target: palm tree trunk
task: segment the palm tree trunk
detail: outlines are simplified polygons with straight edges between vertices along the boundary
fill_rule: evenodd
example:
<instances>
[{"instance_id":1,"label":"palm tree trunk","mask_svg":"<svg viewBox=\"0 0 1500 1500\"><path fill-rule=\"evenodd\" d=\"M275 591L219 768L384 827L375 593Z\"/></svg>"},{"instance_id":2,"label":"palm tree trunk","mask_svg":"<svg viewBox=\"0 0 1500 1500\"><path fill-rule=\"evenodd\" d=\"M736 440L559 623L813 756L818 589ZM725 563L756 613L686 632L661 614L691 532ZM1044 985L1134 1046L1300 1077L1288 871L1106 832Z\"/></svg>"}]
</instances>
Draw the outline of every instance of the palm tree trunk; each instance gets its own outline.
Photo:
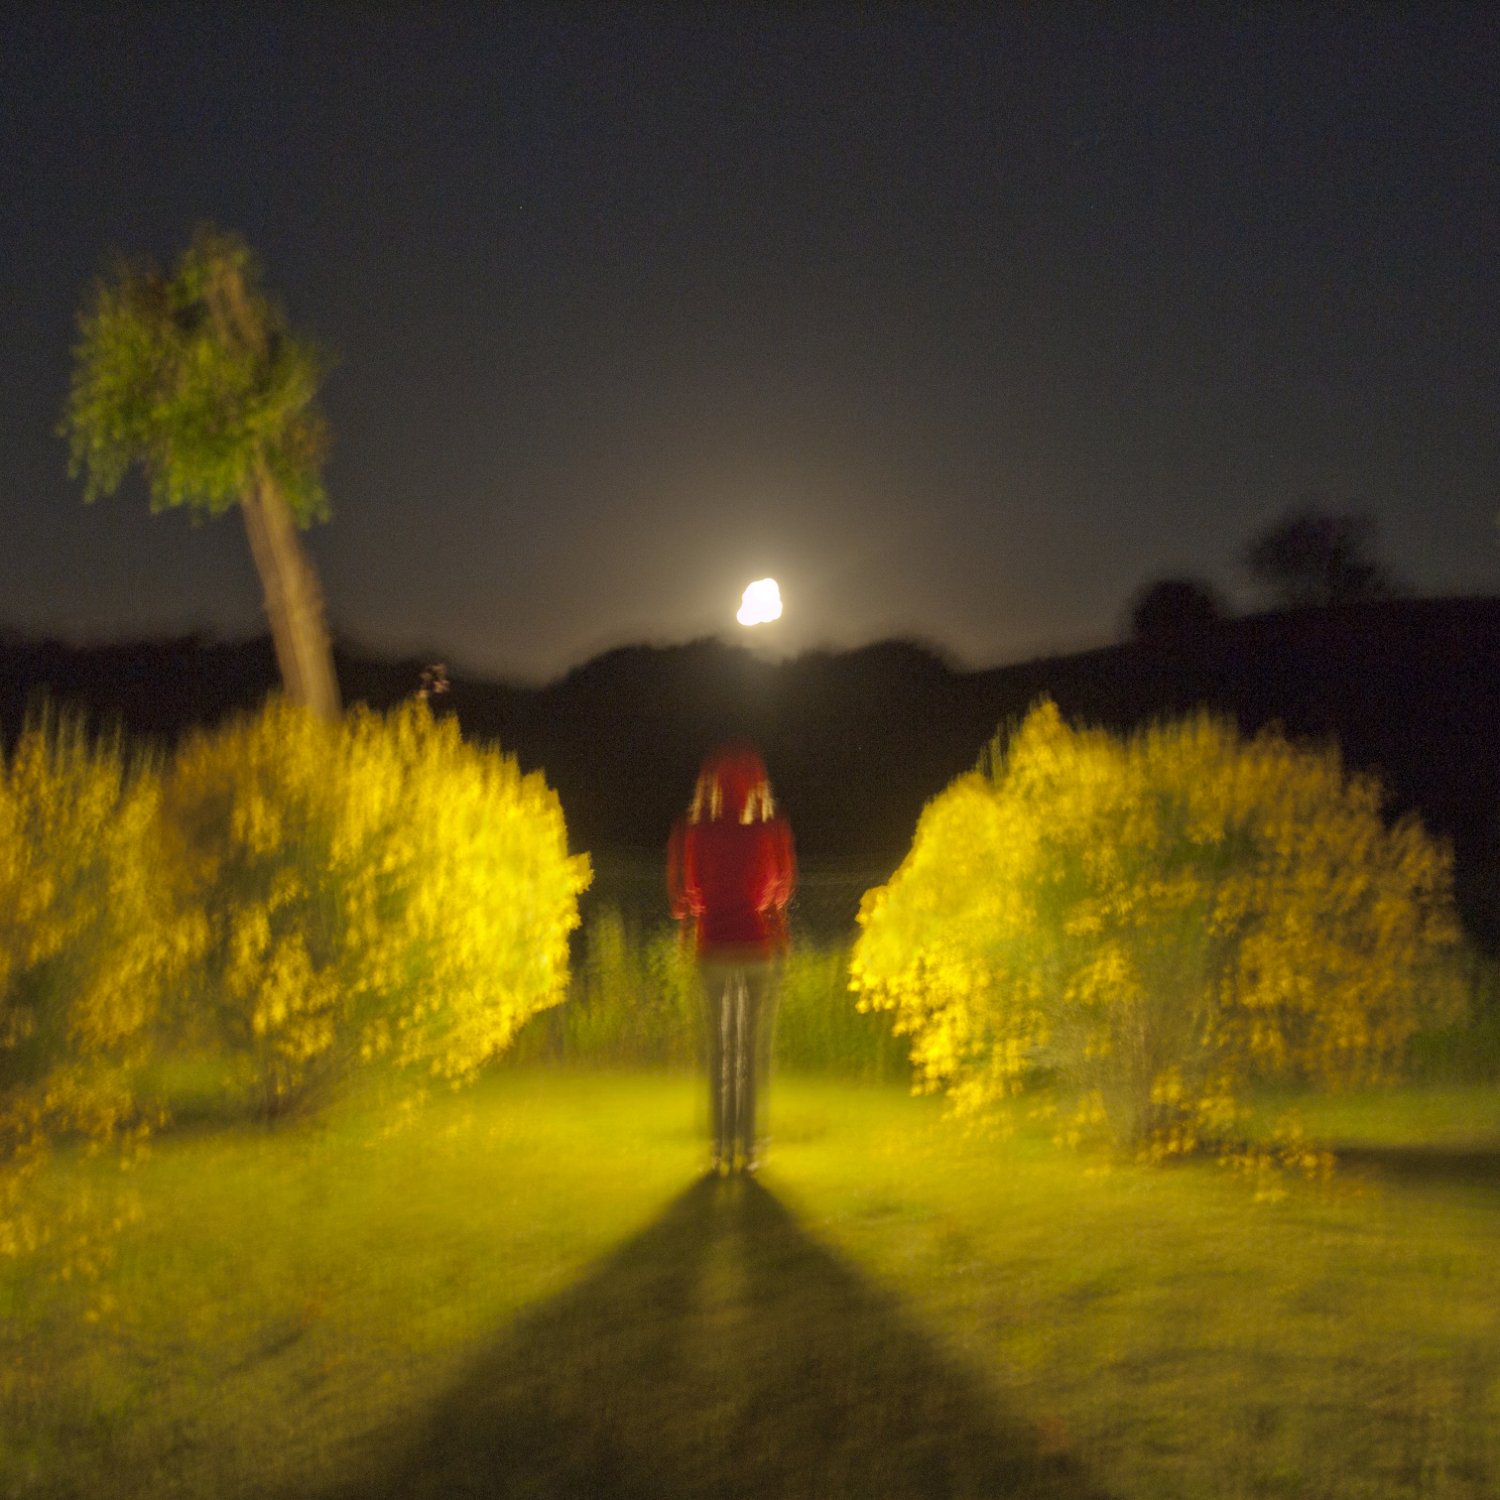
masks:
<instances>
[{"instance_id":1,"label":"palm tree trunk","mask_svg":"<svg viewBox=\"0 0 1500 1500\"><path fill-rule=\"evenodd\" d=\"M341 707L321 591L288 505L264 461L257 462L241 506L253 557L263 586L265 608L286 695L290 701L309 707L321 718L333 723L340 717ZM219 337L226 349L247 349L263 360L266 354L267 328L247 293L241 266L221 258L216 265L216 274L203 295Z\"/></svg>"},{"instance_id":2,"label":"palm tree trunk","mask_svg":"<svg viewBox=\"0 0 1500 1500\"><path fill-rule=\"evenodd\" d=\"M264 602L280 672L288 700L311 708L319 717L332 723L341 716L340 698L319 584L286 502L268 473L261 469L241 505L251 549L264 591Z\"/></svg>"}]
</instances>

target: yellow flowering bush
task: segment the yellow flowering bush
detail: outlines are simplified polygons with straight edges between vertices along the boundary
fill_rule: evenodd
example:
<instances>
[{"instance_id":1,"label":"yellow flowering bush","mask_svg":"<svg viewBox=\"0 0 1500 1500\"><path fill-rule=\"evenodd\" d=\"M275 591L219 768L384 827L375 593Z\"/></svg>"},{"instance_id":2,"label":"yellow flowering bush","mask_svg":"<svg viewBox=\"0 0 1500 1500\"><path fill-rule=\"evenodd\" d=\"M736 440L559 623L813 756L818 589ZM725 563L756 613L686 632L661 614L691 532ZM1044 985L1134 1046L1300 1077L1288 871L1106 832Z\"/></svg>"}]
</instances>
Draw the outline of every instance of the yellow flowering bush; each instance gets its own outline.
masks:
<instances>
[{"instance_id":1,"label":"yellow flowering bush","mask_svg":"<svg viewBox=\"0 0 1500 1500\"><path fill-rule=\"evenodd\" d=\"M140 1128L126 1083L127 1069L148 1032L175 955L159 886L151 877L160 778L148 764L128 764L118 743L90 741L80 720L48 716L29 723L0 769L0 1251L17 1248L14 1239L25 1232L19 1210L21 1186L56 1134L81 1133L95 1140L135 1137Z\"/></svg>"},{"instance_id":2,"label":"yellow flowering bush","mask_svg":"<svg viewBox=\"0 0 1500 1500\"><path fill-rule=\"evenodd\" d=\"M561 804L538 774L522 775L513 758L463 742L455 720L434 720L425 702L413 701L383 716L360 708L333 724L275 698L259 712L185 739L170 768L162 795L166 874L192 932L197 975L178 1017L187 1041L227 1049L268 1115L288 1109L356 1062L382 1058L456 1085L505 1048L530 1014L561 999L567 983L567 935L577 924L577 897L591 879L586 856L569 856Z\"/></svg>"},{"instance_id":3,"label":"yellow flowering bush","mask_svg":"<svg viewBox=\"0 0 1500 1500\"><path fill-rule=\"evenodd\" d=\"M961 777L924 809L910 853L888 884L865 895L850 976L863 1007L888 1009L909 1039L919 1087L947 1090L960 1111L980 1112L1030 1083L1054 1082L1070 1104L1065 1135L1107 1134L1119 1147L1159 1159L1201 1148L1233 1149L1250 1083L1279 1078L1333 1088L1383 1080L1397 1072L1417 1031L1456 1019L1464 1005L1451 958L1461 935L1451 893L1451 855L1411 817L1388 827L1375 781L1346 773L1336 749L1298 747L1272 731L1245 741L1231 724L1204 713L1120 737L1101 730L1071 728L1046 700L990 755L987 769Z\"/></svg>"}]
</instances>

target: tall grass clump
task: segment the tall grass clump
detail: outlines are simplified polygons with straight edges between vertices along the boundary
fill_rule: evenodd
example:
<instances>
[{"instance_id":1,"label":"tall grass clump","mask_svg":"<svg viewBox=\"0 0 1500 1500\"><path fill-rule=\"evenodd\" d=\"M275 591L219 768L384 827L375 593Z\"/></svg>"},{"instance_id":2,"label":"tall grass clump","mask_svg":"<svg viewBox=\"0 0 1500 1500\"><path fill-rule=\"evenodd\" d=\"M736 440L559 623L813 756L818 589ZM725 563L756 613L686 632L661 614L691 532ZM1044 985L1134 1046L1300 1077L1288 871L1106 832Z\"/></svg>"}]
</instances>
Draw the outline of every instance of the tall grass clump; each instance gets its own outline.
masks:
<instances>
[{"instance_id":1,"label":"tall grass clump","mask_svg":"<svg viewBox=\"0 0 1500 1500\"><path fill-rule=\"evenodd\" d=\"M1413 1081L1437 1084L1500 1084L1500 961L1471 944L1462 957L1461 975L1468 998L1467 1014L1442 1026L1416 1034L1411 1041L1408 1071Z\"/></svg>"},{"instance_id":2,"label":"tall grass clump","mask_svg":"<svg viewBox=\"0 0 1500 1500\"><path fill-rule=\"evenodd\" d=\"M597 906L584 925L582 951L563 1019L561 1050L568 1059L602 1064L640 1066L677 1066L693 1063L697 1054L700 1003L694 961L675 925L643 922L629 917L615 904Z\"/></svg>"},{"instance_id":3,"label":"tall grass clump","mask_svg":"<svg viewBox=\"0 0 1500 1500\"><path fill-rule=\"evenodd\" d=\"M894 1032L888 1015L857 1009L850 991L851 942L805 938L795 940L784 964L776 1038L778 1064L790 1069L876 1082L908 1081L910 1074L908 1048Z\"/></svg>"},{"instance_id":4,"label":"tall grass clump","mask_svg":"<svg viewBox=\"0 0 1500 1500\"><path fill-rule=\"evenodd\" d=\"M689 1066L699 1060L703 1019L700 986L693 952L675 924L640 919L611 904L600 904L583 923L581 950L565 1010L541 1022L525 1055L534 1058L550 1052L553 1057L610 1066ZM859 1013L849 995L849 944L799 933L782 961L775 1027L775 1057L778 1067L874 1080L904 1079L910 1074L905 1047L894 1037L888 1016Z\"/></svg>"}]
</instances>

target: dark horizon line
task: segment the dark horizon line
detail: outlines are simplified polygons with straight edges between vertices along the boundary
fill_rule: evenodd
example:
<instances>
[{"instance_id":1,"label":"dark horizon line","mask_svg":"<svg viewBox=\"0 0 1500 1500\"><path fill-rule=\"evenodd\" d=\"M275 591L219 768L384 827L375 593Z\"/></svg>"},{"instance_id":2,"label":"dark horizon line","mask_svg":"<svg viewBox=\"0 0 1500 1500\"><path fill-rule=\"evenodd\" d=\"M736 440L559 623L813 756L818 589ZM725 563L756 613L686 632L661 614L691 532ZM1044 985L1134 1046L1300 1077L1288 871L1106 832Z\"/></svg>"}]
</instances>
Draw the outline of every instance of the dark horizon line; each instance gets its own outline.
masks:
<instances>
[{"instance_id":1,"label":"dark horizon line","mask_svg":"<svg viewBox=\"0 0 1500 1500\"><path fill-rule=\"evenodd\" d=\"M721 633L692 636L679 640L633 640L602 648L547 678L470 669L459 654L437 649L383 649L370 645L355 633L332 630L334 652L367 663L432 666L442 663L452 675L474 684L539 692L556 686L602 660L631 652L673 652L709 647L755 659L759 654L756 646ZM153 634L36 632L14 623L0 622L0 651L52 648L80 654L179 647L232 650L262 645L274 655L269 631L220 634L211 628L192 628ZM983 666L966 666L955 651L931 637L911 634L884 635L855 646L809 645L762 662L770 668L814 657L852 657L893 645L921 652L956 677L969 677L1084 658L1136 643L1127 626L1110 643L1057 649ZM1226 610L1213 624L1230 625L1380 609L1408 612L1425 608L1481 603L1500 604L1500 591L1442 594L1407 594L1325 604L1271 607L1240 612Z\"/></svg>"}]
</instances>

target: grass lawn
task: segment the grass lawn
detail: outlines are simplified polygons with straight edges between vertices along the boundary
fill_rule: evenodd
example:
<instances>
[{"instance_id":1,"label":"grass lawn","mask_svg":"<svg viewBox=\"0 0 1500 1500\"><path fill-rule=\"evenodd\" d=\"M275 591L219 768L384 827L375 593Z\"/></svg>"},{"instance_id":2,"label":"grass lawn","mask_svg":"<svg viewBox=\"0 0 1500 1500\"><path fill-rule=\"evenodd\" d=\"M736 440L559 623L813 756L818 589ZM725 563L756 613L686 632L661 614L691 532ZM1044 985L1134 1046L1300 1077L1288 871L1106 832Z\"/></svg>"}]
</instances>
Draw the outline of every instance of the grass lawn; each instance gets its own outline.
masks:
<instances>
[{"instance_id":1,"label":"grass lawn","mask_svg":"<svg viewBox=\"0 0 1500 1500\"><path fill-rule=\"evenodd\" d=\"M726 1496L1495 1497L1500 1486L1500 1091L1435 1090L1317 1105L1308 1122L1346 1147L1349 1166L1330 1189L1296 1185L1281 1202L1255 1203L1245 1184L1211 1165L1097 1171L1024 1128L1006 1143L953 1135L934 1104L892 1089L783 1077L775 1085L772 1157L759 1182L700 1179L697 1083L683 1076L537 1070L509 1070L400 1124L354 1105L325 1122L268 1134L239 1129L167 1136L131 1175L85 1160L57 1162L44 1186L70 1220L62 1251L0 1266L0 1495L29 1496L601 1496Z\"/></svg>"}]
</instances>

